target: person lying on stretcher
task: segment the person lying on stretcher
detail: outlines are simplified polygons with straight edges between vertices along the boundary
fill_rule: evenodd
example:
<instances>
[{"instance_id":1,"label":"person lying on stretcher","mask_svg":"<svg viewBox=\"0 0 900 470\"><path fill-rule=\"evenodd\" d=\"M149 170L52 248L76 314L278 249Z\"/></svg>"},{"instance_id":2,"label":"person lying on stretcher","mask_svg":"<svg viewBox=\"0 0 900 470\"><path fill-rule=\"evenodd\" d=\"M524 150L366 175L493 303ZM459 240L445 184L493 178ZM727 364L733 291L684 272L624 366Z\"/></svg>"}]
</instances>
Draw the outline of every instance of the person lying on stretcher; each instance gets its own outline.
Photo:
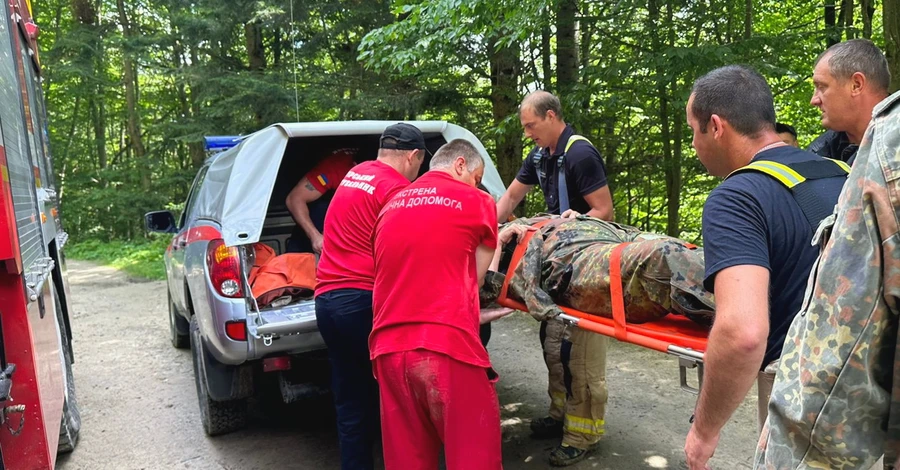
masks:
<instances>
[{"instance_id":1,"label":"person lying on stretcher","mask_svg":"<svg viewBox=\"0 0 900 470\"><path fill-rule=\"evenodd\" d=\"M711 325L715 307L713 295L703 288L704 262L702 249L678 239L584 216L569 218L541 214L533 218L519 219L504 225L503 230L517 225L537 227L518 265L509 266L516 243L508 243L488 274L480 293L482 307L498 300L507 269L513 270L508 289L507 297L524 303L533 317L541 322L562 313L557 305L566 306L590 314L612 318L609 272L611 256L618 245L626 243L621 252L621 273L626 319L630 323L644 323L660 319L670 313L682 314L701 324Z\"/></svg>"}]
</instances>

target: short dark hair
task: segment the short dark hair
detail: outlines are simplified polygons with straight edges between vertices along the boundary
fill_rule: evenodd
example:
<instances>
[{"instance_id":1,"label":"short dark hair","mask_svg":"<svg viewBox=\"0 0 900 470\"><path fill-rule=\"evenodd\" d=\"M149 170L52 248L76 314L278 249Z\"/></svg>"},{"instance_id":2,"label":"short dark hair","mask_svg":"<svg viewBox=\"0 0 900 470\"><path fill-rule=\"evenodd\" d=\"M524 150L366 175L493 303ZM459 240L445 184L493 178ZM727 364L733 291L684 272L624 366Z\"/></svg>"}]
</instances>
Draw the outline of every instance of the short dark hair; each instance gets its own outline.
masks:
<instances>
[{"instance_id":1,"label":"short dark hair","mask_svg":"<svg viewBox=\"0 0 900 470\"><path fill-rule=\"evenodd\" d=\"M530 107L538 117L544 118L548 111L553 111L558 118L562 118L562 107L559 98L552 94L541 89L530 94L524 99L520 108L521 113L521 108Z\"/></svg>"},{"instance_id":2,"label":"short dark hair","mask_svg":"<svg viewBox=\"0 0 900 470\"><path fill-rule=\"evenodd\" d=\"M430 169L445 168L449 166L457 156L461 156L465 159L468 171L473 171L479 166L484 165L484 160L482 156L475 146L467 140L459 138L450 141L439 148L432 158L429 166Z\"/></svg>"},{"instance_id":3,"label":"short dark hair","mask_svg":"<svg viewBox=\"0 0 900 470\"><path fill-rule=\"evenodd\" d=\"M839 80L844 81L850 78L855 72L860 72L881 91L886 92L890 89L891 75L886 57L883 53L872 41L865 39L853 39L832 45L816 59L816 65L827 56L828 65L832 75Z\"/></svg>"},{"instance_id":4,"label":"short dark hair","mask_svg":"<svg viewBox=\"0 0 900 470\"><path fill-rule=\"evenodd\" d=\"M798 136L796 129L792 126L784 123L776 122L775 129L777 133L788 133L792 135L796 139Z\"/></svg>"},{"instance_id":5,"label":"short dark hair","mask_svg":"<svg viewBox=\"0 0 900 470\"><path fill-rule=\"evenodd\" d=\"M699 121L701 133L706 133L707 124L714 113L725 120L740 134L755 138L762 130L775 128L775 112L772 92L765 79L750 67L739 65L730 65L713 70L695 81L692 90L693 100L690 112Z\"/></svg>"}]
</instances>

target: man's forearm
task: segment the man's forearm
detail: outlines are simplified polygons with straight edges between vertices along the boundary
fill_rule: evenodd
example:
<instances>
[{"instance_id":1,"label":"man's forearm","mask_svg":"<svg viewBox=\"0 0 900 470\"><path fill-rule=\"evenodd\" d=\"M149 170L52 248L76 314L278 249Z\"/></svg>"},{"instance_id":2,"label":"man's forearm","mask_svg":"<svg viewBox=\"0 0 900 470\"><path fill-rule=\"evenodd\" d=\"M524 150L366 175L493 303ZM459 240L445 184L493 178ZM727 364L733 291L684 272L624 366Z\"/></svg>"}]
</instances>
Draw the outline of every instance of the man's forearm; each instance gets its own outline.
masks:
<instances>
[{"instance_id":1,"label":"man's forearm","mask_svg":"<svg viewBox=\"0 0 900 470\"><path fill-rule=\"evenodd\" d=\"M611 208L603 209L592 209L585 215L595 218L608 221L614 221L614 212Z\"/></svg>"},{"instance_id":2,"label":"man's forearm","mask_svg":"<svg viewBox=\"0 0 900 470\"><path fill-rule=\"evenodd\" d=\"M764 341L751 348L743 347L748 342L735 339L746 333L740 331L714 330L710 335L708 348L704 360L705 370L701 393L695 413L694 427L702 435L710 436L718 434L744 399L758 375L760 365L763 360L766 345Z\"/></svg>"},{"instance_id":3,"label":"man's forearm","mask_svg":"<svg viewBox=\"0 0 900 470\"><path fill-rule=\"evenodd\" d=\"M490 264L488 270L497 272L499 269L499 263L502 256L502 250L504 244L498 243L493 256Z\"/></svg>"},{"instance_id":4,"label":"man's forearm","mask_svg":"<svg viewBox=\"0 0 900 470\"><path fill-rule=\"evenodd\" d=\"M315 226L310 217L308 207L305 203L300 203L289 209L294 219L310 240L317 236L321 236L321 234Z\"/></svg>"},{"instance_id":5,"label":"man's forearm","mask_svg":"<svg viewBox=\"0 0 900 470\"><path fill-rule=\"evenodd\" d=\"M513 204L510 195L506 192L500 199L497 204L498 223L505 223L515 208Z\"/></svg>"}]
</instances>

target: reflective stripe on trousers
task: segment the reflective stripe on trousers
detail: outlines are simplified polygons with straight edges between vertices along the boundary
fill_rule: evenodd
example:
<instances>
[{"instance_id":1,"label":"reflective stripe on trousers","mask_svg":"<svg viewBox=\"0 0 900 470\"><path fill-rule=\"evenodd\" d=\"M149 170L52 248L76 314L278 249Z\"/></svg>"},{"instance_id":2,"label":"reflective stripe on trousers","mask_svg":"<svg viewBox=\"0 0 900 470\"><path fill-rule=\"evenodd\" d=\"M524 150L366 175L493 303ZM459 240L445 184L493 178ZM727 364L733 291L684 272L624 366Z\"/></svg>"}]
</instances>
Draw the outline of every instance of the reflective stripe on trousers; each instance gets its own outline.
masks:
<instances>
[{"instance_id":1,"label":"reflective stripe on trousers","mask_svg":"<svg viewBox=\"0 0 900 470\"><path fill-rule=\"evenodd\" d=\"M542 335L545 361L549 371L549 394L551 398L550 417L564 421L563 443L578 448L585 449L598 441L604 432L604 418L608 394L606 380L606 354L608 346L608 337L576 328L568 328L561 322L552 319L542 325Z\"/></svg>"}]
</instances>

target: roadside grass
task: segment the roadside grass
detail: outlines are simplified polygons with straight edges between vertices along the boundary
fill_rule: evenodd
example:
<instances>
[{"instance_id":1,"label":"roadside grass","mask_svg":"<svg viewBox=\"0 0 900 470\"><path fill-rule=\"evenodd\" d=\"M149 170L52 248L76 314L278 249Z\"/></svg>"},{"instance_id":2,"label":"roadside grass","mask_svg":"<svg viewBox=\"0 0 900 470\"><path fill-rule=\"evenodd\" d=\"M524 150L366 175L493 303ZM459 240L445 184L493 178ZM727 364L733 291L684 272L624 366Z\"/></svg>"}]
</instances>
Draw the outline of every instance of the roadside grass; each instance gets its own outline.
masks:
<instances>
[{"instance_id":1,"label":"roadside grass","mask_svg":"<svg viewBox=\"0 0 900 470\"><path fill-rule=\"evenodd\" d=\"M65 251L68 258L81 260L94 261L123 271L134 276L154 280L165 280L165 271L163 258L166 248L170 241L170 237L154 237L150 239L141 239L129 241L105 241L90 239L79 241L73 241L66 246Z\"/></svg>"}]
</instances>

